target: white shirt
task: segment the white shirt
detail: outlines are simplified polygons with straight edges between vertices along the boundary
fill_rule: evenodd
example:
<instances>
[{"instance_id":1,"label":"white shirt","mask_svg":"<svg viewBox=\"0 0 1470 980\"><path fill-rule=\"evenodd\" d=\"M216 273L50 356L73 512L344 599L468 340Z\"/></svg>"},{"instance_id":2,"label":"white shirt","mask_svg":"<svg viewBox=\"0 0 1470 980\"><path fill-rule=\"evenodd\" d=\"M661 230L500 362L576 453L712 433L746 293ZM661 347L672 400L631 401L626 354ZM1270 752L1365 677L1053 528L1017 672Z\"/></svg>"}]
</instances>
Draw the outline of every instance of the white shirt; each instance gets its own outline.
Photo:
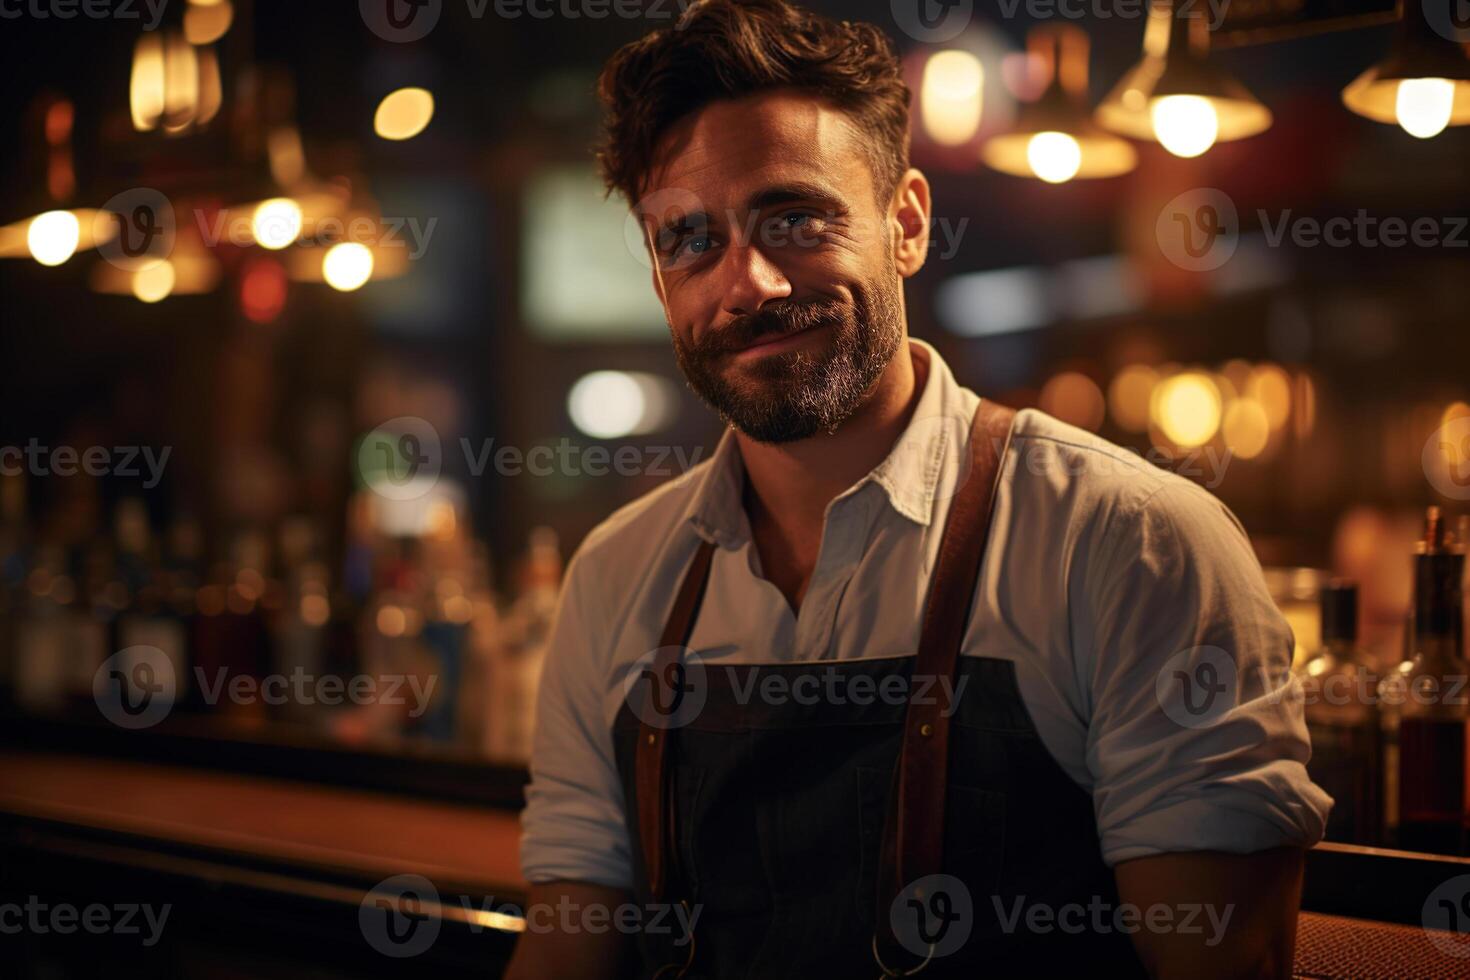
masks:
<instances>
[{"instance_id":1,"label":"white shirt","mask_svg":"<svg viewBox=\"0 0 1470 980\"><path fill-rule=\"evenodd\" d=\"M1284 845L1310 846L1320 839L1332 800L1305 773L1309 750L1299 685L1288 677L1293 635L1270 598L1245 532L1228 509L1202 488L1129 452L1032 409L1019 412L997 489L993 522L961 655L1013 660L1020 693L1044 745L1065 771L1093 797L1103 859L1109 864L1163 852L1210 850L1244 853ZM587 537L569 564L542 677L521 845L522 873L534 884L561 878L631 888L631 851L611 737L629 666L653 652L700 537L719 544L688 648L706 665L892 657L916 653L922 608L951 499L970 466L964 439L979 397L960 386L932 346L911 339L915 357L927 357L930 369L911 421L886 460L827 506L819 557L797 615L774 585L762 577L741 498L744 464L728 430L710 459L616 512ZM1211 658L1227 689L1205 724L1181 712L1173 679L1183 657L1186 671Z\"/></svg>"}]
</instances>

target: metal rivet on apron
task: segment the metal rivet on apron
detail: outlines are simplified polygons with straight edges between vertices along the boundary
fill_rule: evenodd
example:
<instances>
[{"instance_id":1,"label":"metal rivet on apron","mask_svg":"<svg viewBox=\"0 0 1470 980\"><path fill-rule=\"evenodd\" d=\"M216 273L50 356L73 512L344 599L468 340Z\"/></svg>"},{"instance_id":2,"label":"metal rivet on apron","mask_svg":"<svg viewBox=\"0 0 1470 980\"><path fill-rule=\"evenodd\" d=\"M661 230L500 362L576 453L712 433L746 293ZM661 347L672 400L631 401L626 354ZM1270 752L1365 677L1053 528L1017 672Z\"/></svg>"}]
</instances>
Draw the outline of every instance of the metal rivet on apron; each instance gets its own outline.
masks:
<instances>
[{"instance_id":1,"label":"metal rivet on apron","mask_svg":"<svg viewBox=\"0 0 1470 980\"><path fill-rule=\"evenodd\" d=\"M933 728L931 724L926 723L920 726L920 734L926 737L933 735Z\"/></svg>"},{"instance_id":2,"label":"metal rivet on apron","mask_svg":"<svg viewBox=\"0 0 1470 980\"><path fill-rule=\"evenodd\" d=\"M654 744L656 740L655 734L649 732L647 739L648 744Z\"/></svg>"}]
</instances>

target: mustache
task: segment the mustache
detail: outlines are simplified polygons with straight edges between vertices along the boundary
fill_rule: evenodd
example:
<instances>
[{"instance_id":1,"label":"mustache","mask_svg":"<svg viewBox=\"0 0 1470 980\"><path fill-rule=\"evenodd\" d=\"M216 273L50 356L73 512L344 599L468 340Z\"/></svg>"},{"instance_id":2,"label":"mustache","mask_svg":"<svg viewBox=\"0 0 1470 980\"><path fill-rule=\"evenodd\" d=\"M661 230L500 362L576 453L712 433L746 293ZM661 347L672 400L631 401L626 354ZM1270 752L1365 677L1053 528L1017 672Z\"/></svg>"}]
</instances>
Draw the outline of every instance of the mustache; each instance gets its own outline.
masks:
<instances>
[{"instance_id":1,"label":"mustache","mask_svg":"<svg viewBox=\"0 0 1470 980\"><path fill-rule=\"evenodd\" d=\"M790 301L767 305L754 314L738 317L700 343L703 352L713 354L734 352L745 348L762 339L777 337L822 326L842 323L847 319L848 309L841 301L824 299L812 301Z\"/></svg>"}]
</instances>

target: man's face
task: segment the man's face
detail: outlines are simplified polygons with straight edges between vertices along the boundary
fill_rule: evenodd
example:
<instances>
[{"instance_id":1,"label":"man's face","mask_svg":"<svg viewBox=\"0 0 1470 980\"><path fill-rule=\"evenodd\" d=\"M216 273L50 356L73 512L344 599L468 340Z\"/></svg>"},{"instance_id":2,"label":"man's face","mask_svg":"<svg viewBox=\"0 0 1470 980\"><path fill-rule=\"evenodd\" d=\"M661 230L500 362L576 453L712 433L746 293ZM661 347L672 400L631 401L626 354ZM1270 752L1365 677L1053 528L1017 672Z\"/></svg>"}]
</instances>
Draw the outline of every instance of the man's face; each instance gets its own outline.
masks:
<instances>
[{"instance_id":1,"label":"man's face","mask_svg":"<svg viewBox=\"0 0 1470 980\"><path fill-rule=\"evenodd\" d=\"M651 240L655 286L666 309L678 361L692 388L728 422L754 440L779 444L834 430L861 405L901 344L904 334L901 280L893 258L897 228L876 198L874 177L857 128L846 115L805 94L778 91L712 104L677 125L665 137L645 195L636 209Z\"/></svg>"}]
</instances>

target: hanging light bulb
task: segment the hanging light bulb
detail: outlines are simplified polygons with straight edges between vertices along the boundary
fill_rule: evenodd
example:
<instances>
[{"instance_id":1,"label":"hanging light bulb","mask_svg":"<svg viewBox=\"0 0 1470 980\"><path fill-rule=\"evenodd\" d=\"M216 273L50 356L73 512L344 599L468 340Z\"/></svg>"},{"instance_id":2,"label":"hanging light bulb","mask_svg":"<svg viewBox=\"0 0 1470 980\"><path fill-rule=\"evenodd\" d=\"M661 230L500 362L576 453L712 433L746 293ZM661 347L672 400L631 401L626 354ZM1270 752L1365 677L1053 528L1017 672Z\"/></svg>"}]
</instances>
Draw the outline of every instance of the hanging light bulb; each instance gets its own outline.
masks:
<instances>
[{"instance_id":1,"label":"hanging light bulb","mask_svg":"<svg viewBox=\"0 0 1470 980\"><path fill-rule=\"evenodd\" d=\"M56 210L41 214L30 220L26 236L27 246L32 257L40 264L46 266L57 266L67 261L77 250L81 237L81 226L77 217L69 211Z\"/></svg>"},{"instance_id":2,"label":"hanging light bulb","mask_svg":"<svg viewBox=\"0 0 1470 980\"><path fill-rule=\"evenodd\" d=\"M1192 158L1202 154L1214 145L1218 137L1219 125L1218 115L1209 99L1193 95L1169 95L1152 101L1150 112L1153 130L1158 140L1170 153L1183 158Z\"/></svg>"},{"instance_id":3,"label":"hanging light bulb","mask_svg":"<svg viewBox=\"0 0 1470 980\"><path fill-rule=\"evenodd\" d=\"M1439 134L1447 127L1453 114L1455 95L1455 86L1450 80L1441 78L1402 79L1397 86L1395 102L1395 114L1397 122L1409 134L1422 139L1427 139Z\"/></svg>"},{"instance_id":4,"label":"hanging light bulb","mask_svg":"<svg viewBox=\"0 0 1470 980\"><path fill-rule=\"evenodd\" d=\"M1036 65L1049 76L1040 99L1022 106L1016 124L986 142L981 156L990 167L1016 176L1035 177L1055 185L1076 178L1102 178L1129 172L1136 164L1136 153L1127 142L1101 130L1089 118L1087 108L1088 38L1082 30L1070 25L1047 25L1033 30L1028 37L1029 63Z\"/></svg>"},{"instance_id":5,"label":"hanging light bulb","mask_svg":"<svg viewBox=\"0 0 1470 980\"><path fill-rule=\"evenodd\" d=\"M1074 137L1064 132L1049 131L1033 135L1027 143L1027 162L1034 174L1039 178L1050 183L1063 183L1075 177L1081 166L1082 154L1080 145Z\"/></svg>"},{"instance_id":6,"label":"hanging light bulb","mask_svg":"<svg viewBox=\"0 0 1470 980\"><path fill-rule=\"evenodd\" d=\"M1197 157L1219 141L1235 140L1258 134L1271 126L1271 112L1237 81L1208 59L1209 33L1202 11L1182 14L1174 0L1151 0L1142 59L1126 73L1097 109L1096 118L1101 125L1119 134L1161 143L1168 152L1181 157Z\"/></svg>"},{"instance_id":7,"label":"hanging light bulb","mask_svg":"<svg viewBox=\"0 0 1470 980\"><path fill-rule=\"evenodd\" d=\"M1342 91L1343 102L1351 111L1374 121L1398 125L1411 135L1421 139L1433 138L1448 126L1470 124L1470 60L1463 47L1429 23L1427 5L1416 2L1402 4L1402 14L1387 57L1364 72ZM1446 0L1446 30L1452 29Z\"/></svg>"}]
</instances>

